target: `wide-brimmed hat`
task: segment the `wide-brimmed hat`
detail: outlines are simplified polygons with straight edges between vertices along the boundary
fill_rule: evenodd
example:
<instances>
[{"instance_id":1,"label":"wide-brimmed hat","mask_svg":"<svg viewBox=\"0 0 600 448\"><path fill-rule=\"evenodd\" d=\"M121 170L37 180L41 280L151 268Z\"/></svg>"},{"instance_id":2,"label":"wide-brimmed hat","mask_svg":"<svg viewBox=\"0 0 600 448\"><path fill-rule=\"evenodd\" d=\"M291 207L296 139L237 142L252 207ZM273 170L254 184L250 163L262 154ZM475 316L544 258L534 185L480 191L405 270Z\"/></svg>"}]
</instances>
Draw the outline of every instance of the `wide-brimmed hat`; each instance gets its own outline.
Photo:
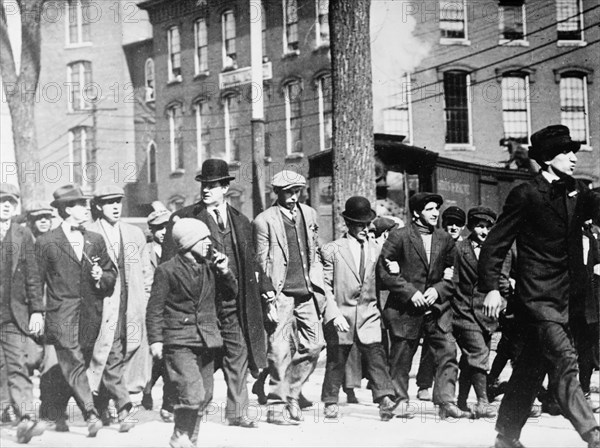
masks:
<instances>
[{"instance_id":1,"label":"wide-brimmed hat","mask_svg":"<svg viewBox=\"0 0 600 448\"><path fill-rule=\"evenodd\" d=\"M125 195L124 189L116 185L106 185L98 188L94 194L94 201L100 201L107 200L117 198L123 198Z\"/></svg>"},{"instance_id":2,"label":"wide-brimmed hat","mask_svg":"<svg viewBox=\"0 0 600 448\"><path fill-rule=\"evenodd\" d=\"M306 181L305 177L298 173L294 171L288 170L282 170L274 175L271 183L273 188L279 188L284 190L295 187L302 187L306 186Z\"/></svg>"},{"instance_id":3,"label":"wide-brimmed hat","mask_svg":"<svg viewBox=\"0 0 600 448\"><path fill-rule=\"evenodd\" d=\"M18 187L12 184L3 182L1 183L0 184L0 197L10 197L16 202L18 202L20 195Z\"/></svg>"},{"instance_id":4,"label":"wide-brimmed hat","mask_svg":"<svg viewBox=\"0 0 600 448\"><path fill-rule=\"evenodd\" d=\"M466 215L464 211L459 207L455 206L451 206L446 208L442 214L442 226L444 227L451 221L456 223L460 226L464 226L466 222Z\"/></svg>"},{"instance_id":5,"label":"wide-brimmed hat","mask_svg":"<svg viewBox=\"0 0 600 448\"><path fill-rule=\"evenodd\" d=\"M230 181L236 178L230 175L229 170L229 166L227 162L221 159L208 159L203 162L202 166L201 171L195 178L196 181L203 182Z\"/></svg>"},{"instance_id":6,"label":"wide-brimmed hat","mask_svg":"<svg viewBox=\"0 0 600 448\"><path fill-rule=\"evenodd\" d=\"M429 192L421 192L415 194L409 198L409 208L411 212L417 211L421 211L429 202L436 202L440 207L443 203L443 198L438 194L433 193Z\"/></svg>"},{"instance_id":7,"label":"wide-brimmed hat","mask_svg":"<svg viewBox=\"0 0 600 448\"><path fill-rule=\"evenodd\" d=\"M80 200L84 200L91 199L92 196L83 194L81 188L76 185L68 184L57 189L53 194L54 200L49 204L53 207L57 207L60 205Z\"/></svg>"},{"instance_id":8,"label":"wide-brimmed hat","mask_svg":"<svg viewBox=\"0 0 600 448\"><path fill-rule=\"evenodd\" d=\"M540 164L545 161L551 160L557 155L564 152L577 152L580 148L581 144L571 139L569 127L562 125L552 125L538 131L531 135L531 145L529 149L529 157L535 160Z\"/></svg>"},{"instance_id":9,"label":"wide-brimmed hat","mask_svg":"<svg viewBox=\"0 0 600 448\"><path fill-rule=\"evenodd\" d=\"M483 220L488 221L492 225L496 222L497 214L493 210L487 207L481 206L471 208L468 212L468 225L471 229L477 221L479 220Z\"/></svg>"},{"instance_id":10,"label":"wide-brimmed hat","mask_svg":"<svg viewBox=\"0 0 600 448\"><path fill-rule=\"evenodd\" d=\"M376 212L372 210L370 202L367 198L360 196L353 196L346 201L345 205L345 209L341 214L346 220L357 223L371 223L376 217Z\"/></svg>"}]
</instances>

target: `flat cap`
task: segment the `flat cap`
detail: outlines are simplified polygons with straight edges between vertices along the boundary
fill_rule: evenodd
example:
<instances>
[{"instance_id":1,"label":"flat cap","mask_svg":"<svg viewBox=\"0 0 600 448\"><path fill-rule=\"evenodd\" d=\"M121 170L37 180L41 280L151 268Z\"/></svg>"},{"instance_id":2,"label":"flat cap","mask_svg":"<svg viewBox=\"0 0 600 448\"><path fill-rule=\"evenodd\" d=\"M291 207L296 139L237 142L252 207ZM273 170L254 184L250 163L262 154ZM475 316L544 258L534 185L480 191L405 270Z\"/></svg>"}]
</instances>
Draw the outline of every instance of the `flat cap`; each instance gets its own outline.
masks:
<instances>
[{"instance_id":1,"label":"flat cap","mask_svg":"<svg viewBox=\"0 0 600 448\"><path fill-rule=\"evenodd\" d=\"M305 177L300 174L290 170L284 170L277 173L273 176L272 183L272 187L275 188L288 189L294 187L300 186L302 187L306 186L306 181Z\"/></svg>"},{"instance_id":2,"label":"flat cap","mask_svg":"<svg viewBox=\"0 0 600 448\"><path fill-rule=\"evenodd\" d=\"M472 228L477 220L484 220L489 222L493 225L496 221L497 215L493 210L487 207L481 206L471 208L468 212L468 226Z\"/></svg>"},{"instance_id":3,"label":"flat cap","mask_svg":"<svg viewBox=\"0 0 600 448\"><path fill-rule=\"evenodd\" d=\"M39 202L35 202L31 207L27 209L26 213L28 218L35 218L43 216L54 215L54 209L47 204Z\"/></svg>"},{"instance_id":4,"label":"flat cap","mask_svg":"<svg viewBox=\"0 0 600 448\"><path fill-rule=\"evenodd\" d=\"M171 212L165 208L161 210L156 210L150 213L147 218L147 224L150 226L157 226L165 223L169 220L171 216Z\"/></svg>"},{"instance_id":5,"label":"flat cap","mask_svg":"<svg viewBox=\"0 0 600 448\"><path fill-rule=\"evenodd\" d=\"M0 184L0 197L10 197L16 201L18 201L20 194L18 187L12 184L3 182L1 183Z\"/></svg>"},{"instance_id":6,"label":"flat cap","mask_svg":"<svg viewBox=\"0 0 600 448\"><path fill-rule=\"evenodd\" d=\"M451 221L455 222L459 224L459 226L464 226L466 222L466 213L459 207L455 206L451 206L446 208L442 214L442 226L445 227L447 222Z\"/></svg>"},{"instance_id":7,"label":"flat cap","mask_svg":"<svg viewBox=\"0 0 600 448\"><path fill-rule=\"evenodd\" d=\"M417 211L418 212L422 210L428 203L433 202L437 203L440 207L443 203L443 198L438 194L433 193L429 192L421 192L415 194L409 198L409 207L411 212Z\"/></svg>"},{"instance_id":8,"label":"flat cap","mask_svg":"<svg viewBox=\"0 0 600 448\"><path fill-rule=\"evenodd\" d=\"M99 200L109 199L116 198L121 198L125 196L124 189L116 185L106 185L98 188L94 194L94 199Z\"/></svg>"}]
</instances>

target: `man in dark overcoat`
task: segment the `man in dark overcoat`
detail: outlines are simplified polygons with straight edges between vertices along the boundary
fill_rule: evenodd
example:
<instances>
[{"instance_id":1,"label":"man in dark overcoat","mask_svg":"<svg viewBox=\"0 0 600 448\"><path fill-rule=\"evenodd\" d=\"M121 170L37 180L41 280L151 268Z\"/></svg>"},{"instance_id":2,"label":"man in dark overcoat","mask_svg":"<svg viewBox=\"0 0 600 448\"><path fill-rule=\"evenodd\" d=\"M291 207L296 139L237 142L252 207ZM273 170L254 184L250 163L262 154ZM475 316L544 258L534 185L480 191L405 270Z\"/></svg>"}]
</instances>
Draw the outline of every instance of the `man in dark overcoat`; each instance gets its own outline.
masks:
<instances>
[{"instance_id":1,"label":"man in dark overcoat","mask_svg":"<svg viewBox=\"0 0 600 448\"><path fill-rule=\"evenodd\" d=\"M577 160L576 153L581 145L571 139L569 129L562 125L552 125L531 135L530 157L543 168L532 180L518 185L509 194L497 223L488 236L481 251L479 266L479 290L487 294L484 304L486 315L498 316L502 300L499 288L502 265L515 239L517 250L516 286L514 313L524 333L524 348L516 363L500 408L496 428L498 434L495 444L496 448L521 447L520 434L546 373L550 376L554 394L563 413L590 447L600 447L600 435L597 422L586 400L578 379L577 356L569 329L570 313L583 308L587 273L583 263L582 225L588 218L597 217L600 210L598 197L583 184L572 177Z\"/></svg>"},{"instance_id":2,"label":"man in dark overcoat","mask_svg":"<svg viewBox=\"0 0 600 448\"><path fill-rule=\"evenodd\" d=\"M203 163L201 173L195 177L201 184L202 200L196 204L184 208L172 214L168 225L163 248L163 262L173 257L176 251L172 236L173 223L182 218L193 218L201 220L209 227L214 249L229 256L231 272L237 278L239 287L237 295L233 296L217 282L217 298L222 304L221 321L221 329L223 340L223 350L222 367L227 385L227 400L226 417L230 425L252 428L256 427L256 422L245 418L249 400L247 386L247 371L256 372L266 366L266 338L264 329L262 308L254 272L254 251L252 241L252 230L249 220L240 212L228 204L224 199L230 183L236 177L230 176L227 162L219 159L208 159Z\"/></svg>"}]
</instances>

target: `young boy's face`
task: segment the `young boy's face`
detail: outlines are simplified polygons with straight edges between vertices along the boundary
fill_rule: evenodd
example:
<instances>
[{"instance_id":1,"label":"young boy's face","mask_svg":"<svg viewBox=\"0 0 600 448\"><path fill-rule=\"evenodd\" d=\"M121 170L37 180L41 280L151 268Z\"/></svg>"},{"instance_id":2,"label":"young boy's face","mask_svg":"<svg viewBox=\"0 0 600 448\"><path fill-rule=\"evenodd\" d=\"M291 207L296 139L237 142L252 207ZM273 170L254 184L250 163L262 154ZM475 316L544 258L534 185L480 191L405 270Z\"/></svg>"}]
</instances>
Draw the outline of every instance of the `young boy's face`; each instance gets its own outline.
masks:
<instances>
[{"instance_id":1,"label":"young boy's face","mask_svg":"<svg viewBox=\"0 0 600 448\"><path fill-rule=\"evenodd\" d=\"M190 250L192 254L195 258L199 260L206 259L210 253L211 243L209 235L196 243Z\"/></svg>"},{"instance_id":2,"label":"young boy's face","mask_svg":"<svg viewBox=\"0 0 600 448\"><path fill-rule=\"evenodd\" d=\"M446 232L456 241L459 237L462 231L464 226L461 226L458 222L453 220L449 220L445 228Z\"/></svg>"},{"instance_id":3,"label":"young boy's face","mask_svg":"<svg viewBox=\"0 0 600 448\"><path fill-rule=\"evenodd\" d=\"M473 228L473 233L478 241L481 243L483 243L487 237L492 226L491 222L484 220L478 220Z\"/></svg>"}]
</instances>

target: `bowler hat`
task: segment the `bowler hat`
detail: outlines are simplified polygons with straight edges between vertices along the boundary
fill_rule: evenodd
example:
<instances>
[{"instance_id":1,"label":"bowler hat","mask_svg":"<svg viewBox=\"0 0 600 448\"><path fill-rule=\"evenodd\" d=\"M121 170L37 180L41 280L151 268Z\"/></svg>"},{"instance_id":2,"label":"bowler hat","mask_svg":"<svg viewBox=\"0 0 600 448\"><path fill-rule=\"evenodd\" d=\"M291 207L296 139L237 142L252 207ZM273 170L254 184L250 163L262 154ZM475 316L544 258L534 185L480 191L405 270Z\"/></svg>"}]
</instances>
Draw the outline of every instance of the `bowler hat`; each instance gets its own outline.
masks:
<instances>
[{"instance_id":1,"label":"bowler hat","mask_svg":"<svg viewBox=\"0 0 600 448\"><path fill-rule=\"evenodd\" d=\"M562 125L552 125L538 131L531 135L531 145L529 151L529 157L535 160L539 163L552 159L558 154L566 152L576 152L580 149L581 143L571 140L569 127Z\"/></svg>"},{"instance_id":2,"label":"bowler hat","mask_svg":"<svg viewBox=\"0 0 600 448\"><path fill-rule=\"evenodd\" d=\"M203 162L200 174L196 175L195 180L201 182L231 181L236 177L229 175L229 167L227 162L221 159L208 159Z\"/></svg>"},{"instance_id":3,"label":"bowler hat","mask_svg":"<svg viewBox=\"0 0 600 448\"><path fill-rule=\"evenodd\" d=\"M294 171L288 170L284 170L277 173L273 176L272 183L272 187L275 188L288 189L294 187L303 187L306 185L306 181L305 177L298 173Z\"/></svg>"},{"instance_id":4,"label":"bowler hat","mask_svg":"<svg viewBox=\"0 0 600 448\"><path fill-rule=\"evenodd\" d=\"M409 198L409 208L411 212L418 212L422 210L430 202L436 202L440 207L443 203L443 198L438 194L433 193L429 192L421 192L415 194Z\"/></svg>"},{"instance_id":5,"label":"bowler hat","mask_svg":"<svg viewBox=\"0 0 600 448\"><path fill-rule=\"evenodd\" d=\"M451 206L446 208L442 214L442 227L445 227L449 221L455 222L460 226L464 226L466 222L466 215L464 211L459 207L455 206Z\"/></svg>"},{"instance_id":6,"label":"bowler hat","mask_svg":"<svg viewBox=\"0 0 600 448\"><path fill-rule=\"evenodd\" d=\"M1 183L0 184L0 197L11 197L15 202L19 200L20 195L18 187L12 184L3 182Z\"/></svg>"},{"instance_id":7,"label":"bowler hat","mask_svg":"<svg viewBox=\"0 0 600 448\"><path fill-rule=\"evenodd\" d=\"M487 207L481 206L476 207L472 208L468 211L468 225L470 228L473 227L477 220L484 220L489 222L493 225L496 221L497 217L496 213L491 209Z\"/></svg>"},{"instance_id":8,"label":"bowler hat","mask_svg":"<svg viewBox=\"0 0 600 448\"><path fill-rule=\"evenodd\" d=\"M376 217L376 212L372 210L370 202L367 198L360 196L353 196L346 201L345 206L345 210L340 214L347 220L358 223L371 223Z\"/></svg>"},{"instance_id":9,"label":"bowler hat","mask_svg":"<svg viewBox=\"0 0 600 448\"><path fill-rule=\"evenodd\" d=\"M99 201L106 200L116 198L123 198L125 195L124 189L116 185L106 185L98 188L94 194L94 199Z\"/></svg>"},{"instance_id":10,"label":"bowler hat","mask_svg":"<svg viewBox=\"0 0 600 448\"><path fill-rule=\"evenodd\" d=\"M72 184L68 184L57 189L53 194L54 200L49 204L53 207L58 207L59 205L81 200L91 199L91 195L84 195L80 187Z\"/></svg>"}]
</instances>

